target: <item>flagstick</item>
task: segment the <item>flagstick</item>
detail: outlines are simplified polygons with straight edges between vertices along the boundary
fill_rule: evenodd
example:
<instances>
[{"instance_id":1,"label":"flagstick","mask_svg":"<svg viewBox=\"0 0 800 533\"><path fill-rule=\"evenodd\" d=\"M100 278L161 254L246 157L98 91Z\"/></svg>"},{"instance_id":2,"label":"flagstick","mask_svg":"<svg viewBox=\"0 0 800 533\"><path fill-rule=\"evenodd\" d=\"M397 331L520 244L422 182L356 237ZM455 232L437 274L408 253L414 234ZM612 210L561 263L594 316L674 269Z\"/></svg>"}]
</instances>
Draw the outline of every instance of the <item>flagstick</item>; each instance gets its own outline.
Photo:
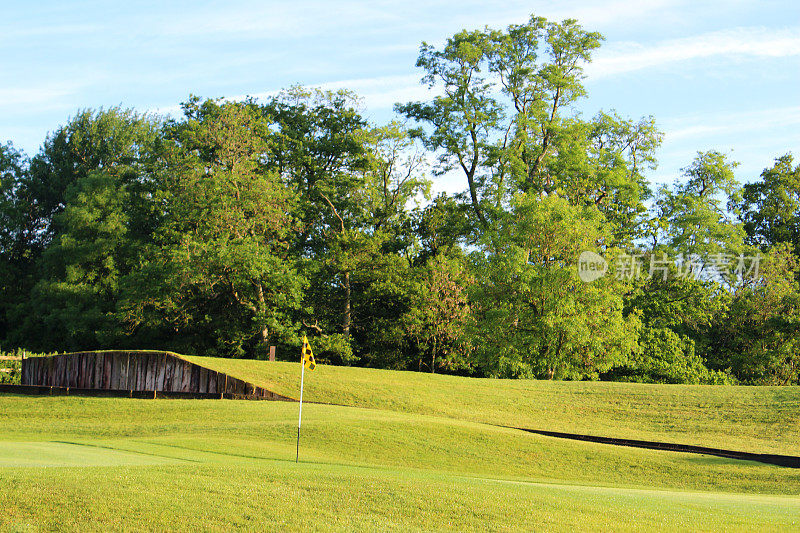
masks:
<instances>
[{"instance_id":1,"label":"flagstick","mask_svg":"<svg viewBox=\"0 0 800 533\"><path fill-rule=\"evenodd\" d=\"M299 460L299 449L300 431L302 415L303 390L304 378L304 374L305 362L304 358L301 362L301 386L299 407L298 428L297 436L296 455L296 464Z\"/></svg>"}]
</instances>

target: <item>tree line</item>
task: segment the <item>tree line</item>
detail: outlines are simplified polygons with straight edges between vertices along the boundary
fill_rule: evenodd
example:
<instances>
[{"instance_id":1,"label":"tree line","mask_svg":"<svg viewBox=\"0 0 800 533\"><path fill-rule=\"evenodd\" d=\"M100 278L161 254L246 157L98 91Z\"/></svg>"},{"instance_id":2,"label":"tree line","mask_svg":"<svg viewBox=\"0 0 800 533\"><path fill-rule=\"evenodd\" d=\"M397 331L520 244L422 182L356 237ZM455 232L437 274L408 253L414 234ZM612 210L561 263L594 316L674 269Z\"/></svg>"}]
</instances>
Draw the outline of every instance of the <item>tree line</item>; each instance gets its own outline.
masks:
<instances>
[{"instance_id":1,"label":"tree line","mask_svg":"<svg viewBox=\"0 0 800 533\"><path fill-rule=\"evenodd\" d=\"M165 118L120 108L81 111L47 137L38 153L30 158L8 142L0 150L0 344L40 351L112 348L152 348L215 356L264 358L271 344L284 359L296 359L298 335L309 334L320 362L484 376L689 383L796 384L800 378L800 168L787 153L746 186L735 181L731 156L719 151L698 152L674 185L652 188L647 179L663 136L652 117L633 119L602 111L589 119L576 112L576 103L586 96L582 71L603 39L570 20L557 23L533 16L524 24L456 33L440 47L422 43L417 64L433 96L427 101L397 104L398 120L382 126L368 121L355 93L292 87L265 101L188 98L180 118ZM464 193L430 195L432 179L445 174L463 178Z\"/></svg>"}]
</instances>

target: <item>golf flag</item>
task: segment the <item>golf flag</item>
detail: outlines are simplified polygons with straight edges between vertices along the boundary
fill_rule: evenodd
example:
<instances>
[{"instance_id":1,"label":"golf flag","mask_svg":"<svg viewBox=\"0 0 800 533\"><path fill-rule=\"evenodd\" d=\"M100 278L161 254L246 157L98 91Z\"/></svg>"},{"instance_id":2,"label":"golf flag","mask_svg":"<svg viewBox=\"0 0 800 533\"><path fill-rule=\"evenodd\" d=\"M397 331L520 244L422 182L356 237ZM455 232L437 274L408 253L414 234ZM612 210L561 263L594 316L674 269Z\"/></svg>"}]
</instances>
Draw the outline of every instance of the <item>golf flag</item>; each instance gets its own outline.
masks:
<instances>
[{"instance_id":1,"label":"golf flag","mask_svg":"<svg viewBox=\"0 0 800 533\"><path fill-rule=\"evenodd\" d=\"M312 371L315 370L316 365L313 353L307 338L304 334L303 340L302 351L302 360L305 367Z\"/></svg>"},{"instance_id":2,"label":"golf flag","mask_svg":"<svg viewBox=\"0 0 800 533\"><path fill-rule=\"evenodd\" d=\"M302 340L301 357L301 378L298 421L297 439L296 450L296 462L299 462L299 446L302 415L303 400L304 378L304 372L306 367L311 371L315 370L316 365L312 350L308 341L307 336L304 335Z\"/></svg>"}]
</instances>

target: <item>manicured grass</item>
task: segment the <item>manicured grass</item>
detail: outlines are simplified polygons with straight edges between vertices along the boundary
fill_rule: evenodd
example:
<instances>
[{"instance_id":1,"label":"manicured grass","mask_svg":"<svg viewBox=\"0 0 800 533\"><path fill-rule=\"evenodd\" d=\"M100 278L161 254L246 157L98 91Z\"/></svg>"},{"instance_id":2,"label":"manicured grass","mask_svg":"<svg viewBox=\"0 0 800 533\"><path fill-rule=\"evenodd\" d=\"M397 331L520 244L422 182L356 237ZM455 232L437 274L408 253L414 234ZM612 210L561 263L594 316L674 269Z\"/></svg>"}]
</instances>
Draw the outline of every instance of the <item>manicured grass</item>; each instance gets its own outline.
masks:
<instances>
[{"instance_id":1,"label":"manicured grass","mask_svg":"<svg viewBox=\"0 0 800 533\"><path fill-rule=\"evenodd\" d=\"M707 446L761 453L800 455L800 387L765 387L658 385L599 382L563 382L480 379L419 373L318 365L316 372L307 374L305 398L312 401L431 415L500 425ZM188 357L192 361L246 380L287 396L297 397L299 393L299 363Z\"/></svg>"},{"instance_id":2,"label":"manicured grass","mask_svg":"<svg viewBox=\"0 0 800 533\"><path fill-rule=\"evenodd\" d=\"M800 524L800 471L755 463L560 440L450 417L314 404L305 405L300 465L294 463L297 405L292 403L215 400L151 400L1 395L0 400L0 530L106 530L110 529L205 530L273 528L280 530L431 530L612 529L616 530L651 529L717 530L722 529L796 529Z\"/></svg>"},{"instance_id":3,"label":"manicured grass","mask_svg":"<svg viewBox=\"0 0 800 533\"><path fill-rule=\"evenodd\" d=\"M0 510L0 528L8 530L170 530L191 531L214 530L339 531L528 531L536 529L567 530L659 531L796 530L800 521L800 506L797 500L776 496L723 495L509 482L403 470L373 470L340 465L272 463L251 466L217 465L110 468L10 470L4 473L4 504Z\"/></svg>"}]
</instances>

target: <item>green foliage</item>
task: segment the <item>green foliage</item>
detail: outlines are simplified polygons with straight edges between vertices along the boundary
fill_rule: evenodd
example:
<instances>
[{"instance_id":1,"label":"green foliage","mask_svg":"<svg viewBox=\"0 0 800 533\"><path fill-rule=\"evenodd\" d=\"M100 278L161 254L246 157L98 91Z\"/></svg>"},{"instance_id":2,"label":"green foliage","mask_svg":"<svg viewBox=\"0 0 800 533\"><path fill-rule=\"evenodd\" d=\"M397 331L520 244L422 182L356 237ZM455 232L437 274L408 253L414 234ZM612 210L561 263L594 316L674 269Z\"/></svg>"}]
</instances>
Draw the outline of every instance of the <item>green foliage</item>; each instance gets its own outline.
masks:
<instances>
[{"instance_id":1,"label":"green foliage","mask_svg":"<svg viewBox=\"0 0 800 533\"><path fill-rule=\"evenodd\" d=\"M170 175L164 191L165 216L147 260L140 270L130 277L122 309L124 319L130 328L171 326L193 349L210 350L234 356L265 354L270 340L288 341L297 335L292 313L299 309L305 282L287 251L297 228L292 212L297 195L278 174L264 165L263 158L268 146L268 124L257 107L249 103L227 103L192 100L185 105L186 121L172 125L171 136L178 145L184 147L173 164L182 171Z\"/></svg>"},{"instance_id":2,"label":"green foliage","mask_svg":"<svg viewBox=\"0 0 800 533\"><path fill-rule=\"evenodd\" d=\"M32 245L37 228L31 212L33 205L26 186L28 181L28 162L24 154L10 143L0 145L0 340L10 335L14 319L11 315L18 303L26 297L33 280L32 265L33 259L39 252L39 248Z\"/></svg>"},{"instance_id":3,"label":"green foliage","mask_svg":"<svg viewBox=\"0 0 800 533\"><path fill-rule=\"evenodd\" d=\"M761 180L744 185L741 206L741 215L750 244L757 246L764 251L777 243L787 242L791 244L795 255L800 255L800 163L793 167L793 158L790 153L776 159L773 167L764 170L761 175Z\"/></svg>"},{"instance_id":4,"label":"green foliage","mask_svg":"<svg viewBox=\"0 0 800 533\"><path fill-rule=\"evenodd\" d=\"M712 340L715 366L729 371L744 383L785 385L800 384L800 287L797 281L800 270L800 263L790 243L781 243L770 249L760 266L759 277L743 285L734 293L729 312L718 325L717 334Z\"/></svg>"},{"instance_id":5,"label":"green foliage","mask_svg":"<svg viewBox=\"0 0 800 533\"><path fill-rule=\"evenodd\" d=\"M132 251L128 249L129 203L127 190L118 177L97 170L79 179L68 189L65 209L54 218L61 231L45 252L42 262L47 275L33 290L34 302L40 306L40 312L46 327L63 338L72 340L64 349L101 346L114 335L113 315L119 293L119 281L130 262L127 257Z\"/></svg>"},{"instance_id":6,"label":"green foliage","mask_svg":"<svg viewBox=\"0 0 800 533\"><path fill-rule=\"evenodd\" d=\"M603 377L612 379L650 383L721 384L730 382L725 374L709 370L702 359L695 351L694 341L687 336L678 334L670 328L661 328L643 327L640 332L639 348L623 366L614 368Z\"/></svg>"},{"instance_id":7,"label":"green foliage","mask_svg":"<svg viewBox=\"0 0 800 533\"><path fill-rule=\"evenodd\" d=\"M21 361L15 360L3 360L2 357L18 357L19 350L12 352L5 352L0 350L0 384L20 384L21 376Z\"/></svg>"},{"instance_id":8,"label":"green foliage","mask_svg":"<svg viewBox=\"0 0 800 533\"><path fill-rule=\"evenodd\" d=\"M572 206L568 201L555 195L528 194L517 196L508 216L486 240L484 253L475 255L475 274L480 276L475 295L478 323L474 336L482 363L489 375L508 377L533 377L567 379L596 378L598 374L625 360L636 345L638 321L634 315L623 316L623 286L610 275L588 284L578 278L578 256L584 251L591 251L608 238L602 216L597 209Z\"/></svg>"},{"instance_id":9,"label":"green foliage","mask_svg":"<svg viewBox=\"0 0 800 533\"><path fill-rule=\"evenodd\" d=\"M22 357L42 357L56 354L39 354L31 353L21 349L16 349L9 352L0 350L0 384L6 384L19 385L21 381L22 371Z\"/></svg>"},{"instance_id":10,"label":"green foliage","mask_svg":"<svg viewBox=\"0 0 800 533\"><path fill-rule=\"evenodd\" d=\"M662 188L657 199L660 221L656 224L666 230L666 244L672 252L687 257L694 255L705 261L711 256L722 253L737 255L744 251L745 231L736 216L741 196L740 187L733 174L733 169L738 163L730 162L725 154L715 151L699 152L692 164L684 169L685 183L678 183L672 191Z\"/></svg>"},{"instance_id":11,"label":"green foliage","mask_svg":"<svg viewBox=\"0 0 800 533\"><path fill-rule=\"evenodd\" d=\"M396 106L397 111L423 125L416 132L426 146L438 154L438 174L459 168L467 179L467 195L475 216L485 231L487 218L501 217L505 205L519 192L562 192L576 204L596 204L615 225L614 234L620 241L628 243L636 236L638 220L644 211L643 201L649 193L642 171L655 166L654 153L662 138L651 118L636 122L602 112L592 121L567 116L567 112L586 94L582 84L583 68L602 39L599 34L586 31L573 20L554 23L533 15L526 24L512 25L505 30L462 31L450 38L441 50L423 42L417 65L426 71L422 82L441 88L443 94L428 102L415 102Z\"/></svg>"},{"instance_id":12,"label":"green foliage","mask_svg":"<svg viewBox=\"0 0 800 533\"><path fill-rule=\"evenodd\" d=\"M423 365L433 373L438 369L449 371L470 370L473 365L469 357L471 349L465 331L473 323L467 291L473 281L468 271L463 257L448 257L441 254L431 258L419 268L418 281L414 290L410 295L409 310L400 318L401 326L405 331L410 343L414 344L419 355L418 369L422 371Z\"/></svg>"},{"instance_id":13,"label":"green foliage","mask_svg":"<svg viewBox=\"0 0 800 533\"><path fill-rule=\"evenodd\" d=\"M19 253L27 258L23 263L28 272L19 272L18 283L29 284L27 298L19 300L9 313L15 325L9 338L18 344L41 350L94 348L116 342L121 334L112 316L119 296L118 289L120 278L131 270L143 240L148 239L152 212L146 206L159 167L160 139L159 124L148 117L116 108L103 111L83 111L47 139L40 154L32 159L29 169L17 185L18 200L28 213L16 225Z\"/></svg>"},{"instance_id":14,"label":"green foliage","mask_svg":"<svg viewBox=\"0 0 800 533\"><path fill-rule=\"evenodd\" d=\"M45 244L57 236L60 228L54 216L63 210L69 189L79 180L98 170L120 177L126 174L132 179L143 183L147 181L158 164L158 147L160 141L157 121L145 115L140 115L133 111L115 107L107 110L84 110L69 120L68 124L47 137L40 153L31 160L30 171L30 193L35 204L37 223L44 230L39 237Z\"/></svg>"}]
</instances>

